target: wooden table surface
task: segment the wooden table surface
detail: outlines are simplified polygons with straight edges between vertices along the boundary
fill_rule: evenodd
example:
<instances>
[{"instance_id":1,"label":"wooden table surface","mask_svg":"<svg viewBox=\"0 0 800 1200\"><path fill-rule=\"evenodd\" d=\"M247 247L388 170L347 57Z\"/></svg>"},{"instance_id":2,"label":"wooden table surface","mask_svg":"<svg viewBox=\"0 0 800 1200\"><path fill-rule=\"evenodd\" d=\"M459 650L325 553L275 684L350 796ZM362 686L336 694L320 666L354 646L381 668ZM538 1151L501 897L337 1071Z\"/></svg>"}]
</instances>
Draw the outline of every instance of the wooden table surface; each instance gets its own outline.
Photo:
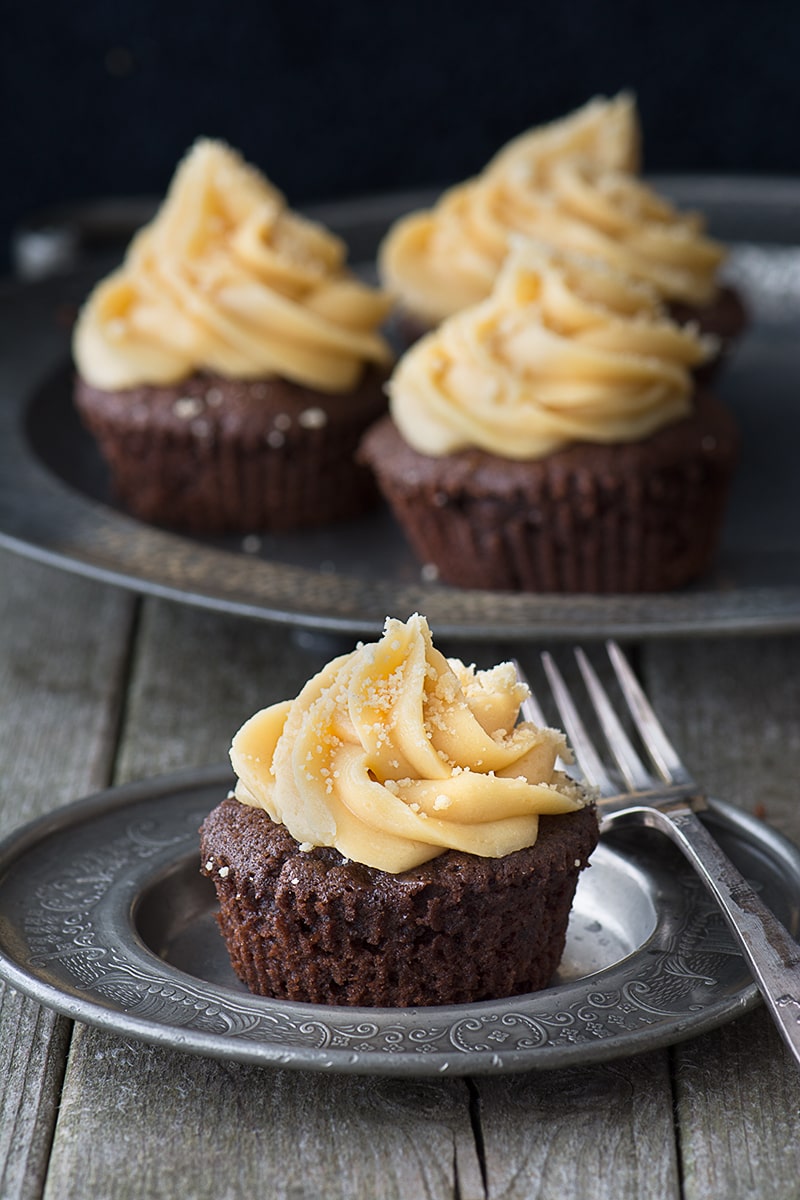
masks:
<instances>
[{"instance_id":1,"label":"wooden table surface","mask_svg":"<svg viewBox=\"0 0 800 1200\"><path fill-rule=\"evenodd\" d=\"M136 1197L241 1198L515 1198L775 1198L800 1197L800 1076L761 1008L695 1040L605 1065L489 1078L411 1081L256 1068L180 1054L72 1023L5 987L0 990L0 1197L57 1200ZM329 657L323 647L302 648L286 629L129 594L0 551L0 834L92 790L185 767L224 762L232 733L256 708L291 695ZM800 637L656 641L634 647L637 666L665 724L689 765L711 792L765 818L800 843ZM463 647L481 666L508 655L514 647Z\"/></svg>"}]
</instances>

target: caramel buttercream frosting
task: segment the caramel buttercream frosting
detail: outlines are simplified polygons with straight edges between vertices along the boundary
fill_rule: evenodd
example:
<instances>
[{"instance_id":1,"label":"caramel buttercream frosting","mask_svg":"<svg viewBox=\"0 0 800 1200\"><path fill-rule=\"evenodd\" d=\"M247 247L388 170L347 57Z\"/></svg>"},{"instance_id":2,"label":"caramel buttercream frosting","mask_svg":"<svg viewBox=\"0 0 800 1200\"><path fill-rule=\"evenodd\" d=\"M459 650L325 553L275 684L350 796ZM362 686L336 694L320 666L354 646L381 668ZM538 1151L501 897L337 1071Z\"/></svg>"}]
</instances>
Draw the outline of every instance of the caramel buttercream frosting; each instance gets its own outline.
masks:
<instances>
[{"instance_id":1,"label":"caramel buttercream frosting","mask_svg":"<svg viewBox=\"0 0 800 1200\"><path fill-rule=\"evenodd\" d=\"M238 778L235 796L243 803L263 808L274 822L283 824L302 847L333 846L346 858L392 873L403 872L452 848L485 857L500 857L536 842L540 815L573 812L585 806L587 795L556 766L556 759L568 755L562 733L517 721L521 701L527 693L509 662L481 672L435 650L426 619L416 614L406 622L387 618L382 638L335 659L306 685L295 700L274 705L254 715L234 737L230 756Z\"/></svg>"},{"instance_id":2,"label":"caramel buttercream frosting","mask_svg":"<svg viewBox=\"0 0 800 1200\"><path fill-rule=\"evenodd\" d=\"M345 243L322 226L289 210L282 193L223 142L205 139L197 142L179 166L159 213L134 237L121 267L95 287L81 313L74 336L74 355L81 377L95 387L115 391L142 385L170 385L201 369L235 379L282 377L329 393L347 392L357 384L366 364L390 362L389 348L377 331L390 305L384 294L359 282L347 269Z\"/></svg>"},{"instance_id":3,"label":"caramel buttercream frosting","mask_svg":"<svg viewBox=\"0 0 800 1200\"><path fill-rule=\"evenodd\" d=\"M706 236L700 215L681 212L638 178L639 126L632 97L622 95L610 100L596 99L573 115L518 137L499 152L480 175L447 191L432 209L412 213L394 224L380 250L382 280L409 311L432 325L488 296L514 237L529 236L558 248L587 254L654 287L663 300L701 306L713 299L717 289L717 273L725 254L722 246Z\"/></svg>"},{"instance_id":4,"label":"caramel buttercream frosting","mask_svg":"<svg viewBox=\"0 0 800 1200\"><path fill-rule=\"evenodd\" d=\"M537 459L572 442L615 443L637 441L689 414L694 386L691 372L714 352L714 341L669 320L654 290L593 259L558 251L524 240L513 248L489 299L444 321L439 327L416 343L401 359L388 385L392 417L406 441L421 454L437 457L473 447L511 459Z\"/></svg>"},{"instance_id":5,"label":"caramel buttercream frosting","mask_svg":"<svg viewBox=\"0 0 800 1200\"><path fill-rule=\"evenodd\" d=\"M545 178L549 167L568 158L578 157L609 169L635 173L641 168L641 130L634 96L626 91L611 98L595 97L573 113L520 134L505 145L489 162L485 173L501 173L514 170L529 174L533 171Z\"/></svg>"}]
</instances>

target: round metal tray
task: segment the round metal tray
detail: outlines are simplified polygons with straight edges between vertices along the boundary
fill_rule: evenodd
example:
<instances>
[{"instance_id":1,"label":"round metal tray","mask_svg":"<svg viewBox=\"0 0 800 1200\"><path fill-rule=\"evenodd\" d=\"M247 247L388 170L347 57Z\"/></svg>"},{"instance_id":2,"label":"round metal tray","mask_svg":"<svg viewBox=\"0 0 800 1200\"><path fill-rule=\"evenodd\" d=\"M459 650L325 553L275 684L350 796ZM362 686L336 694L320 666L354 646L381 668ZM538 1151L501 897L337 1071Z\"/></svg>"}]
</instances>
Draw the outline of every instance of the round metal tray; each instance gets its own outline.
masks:
<instances>
[{"instance_id":1,"label":"round metal tray","mask_svg":"<svg viewBox=\"0 0 800 1200\"><path fill-rule=\"evenodd\" d=\"M561 596L450 589L426 581L389 512L304 534L208 540L178 536L133 520L114 508L102 462L72 409L68 335L73 315L105 261L33 284L9 284L0 290L0 329L5 343L0 362L0 545L86 575L188 603L316 630L353 635L376 634L387 614L403 617L422 610L441 636L509 640L778 632L800 629L800 477L794 460L800 437L800 414L795 395L800 359L796 330L800 312L800 247L800 204L800 182L672 177L656 183L683 203L704 209L714 230L734 243L729 272L746 296L754 323L719 386L742 426L744 448L715 572L694 586L676 593L639 596ZM326 206L314 212L349 240L356 261L367 262L384 230L401 212L430 199L430 195L395 195Z\"/></svg>"}]
</instances>

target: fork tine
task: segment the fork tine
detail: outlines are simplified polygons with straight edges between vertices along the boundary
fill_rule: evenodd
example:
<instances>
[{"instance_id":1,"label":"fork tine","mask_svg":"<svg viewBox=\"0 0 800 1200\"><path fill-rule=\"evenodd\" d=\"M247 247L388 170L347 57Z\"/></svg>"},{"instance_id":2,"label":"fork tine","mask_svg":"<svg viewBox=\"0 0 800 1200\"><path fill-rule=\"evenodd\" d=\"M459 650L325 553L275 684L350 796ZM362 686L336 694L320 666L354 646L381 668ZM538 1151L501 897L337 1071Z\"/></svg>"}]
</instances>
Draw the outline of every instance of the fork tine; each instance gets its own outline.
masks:
<instances>
[{"instance_id":1,"label":"fork tine","mask_svg":"<svg viewBox=\"0 0 800 1200\"><path fill-rule=\"evenodd\" d=\"M521 702L520 710L524 721L530 722L540 729L548 728L549 723L532 689L528 678L517 659L511 659L512 663L515 669L518 681L524 684L528 689L528 696ZM556 768L573 778L578 777L571 755L568 760L558 756L556 760Z\"/></svg>"},{"instance_id":2,"label":"fork tine","mask_svg":"<svg viewBox=\"0 0 800 1200\"><path fill-rule=\"evenodd\" d=\"M532 723L541 729L546 727L548 723L540 706L533 692L528 679L517 659L512 659L512 663L515 669L518 681L528 687L528 696L521 702L520 709L524 720Z\"/></svg>"},{"instance_id":3,"label":"fork tine","mask_svg":"<svg viewBox=\"0 0 800 1200\"><path fill-rule=\"evenodd\" d=\"M682 762L677 752L665 733L620 647L615 641L609 640L605 645L632 716L644 744L663 780L669 783L692 785L694 781Z\"/></svg>"},{"instance_id":4,"label":"fork tine","mask_svg":"<svg viewBox=\"0 0 800 1200\"><path fill-rule=\"evenodd\" d=\"M652 786L652 780L621 724L606 692L584 652L579 647L573 651L611 752L626 782L631 790L645 790Z\"/></svg>"},{"instance_id":5,"label":"fork tine","mask_svg":"<svg viewBox=\"0 0 800 1200\"><path fill-rule=\"evenodd\" d=\"M548 677L553 695L578 764L586 782L605 795L616 795L619 790L608 774L579 716L563 678L549 652L543 652L542 657L543 666Z\"/></svg>"}]
</instances>

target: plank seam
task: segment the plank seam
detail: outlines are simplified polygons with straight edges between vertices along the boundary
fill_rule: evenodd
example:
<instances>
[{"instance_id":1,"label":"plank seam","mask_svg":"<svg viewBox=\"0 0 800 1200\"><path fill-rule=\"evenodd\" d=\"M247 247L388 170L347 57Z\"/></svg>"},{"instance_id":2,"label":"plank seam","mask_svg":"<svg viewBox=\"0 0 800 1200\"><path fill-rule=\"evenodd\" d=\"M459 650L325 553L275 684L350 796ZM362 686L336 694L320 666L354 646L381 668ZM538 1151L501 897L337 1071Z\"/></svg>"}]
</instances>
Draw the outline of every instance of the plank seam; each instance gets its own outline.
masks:
<instances>
[{"instance_id":1,"label":"plank seam","mask_svg":"<svg viewBox=\"0 0 800 1200\"><path fill-rule=\"evenodd\" d=\"M686 1195L684 1161L684 1148L681 1130L681 1123L679 1113L677 1072L678 1074L677 1047L670 1047L668 1051L668 1071L669 1083L672 1100L672 1115L676 1161L676 1170L678 1189L680 1200L685 1200Z\"/></svg>"},{"instance_id":2,"label":"plank seam","mask_svg":"<svg viewBox=\"0 0 800 1200\"><path fill-rule=\"evenodd\" d=\"M118 776L119 763L124 741L124 732L127 722L131 699L131 684L136 668L136 662L143 612L143 598L135 595L127 638L127 648L122 658L118 681L117 694L115 698L116 714L110 732L107 783L111 784Z\"/></svg>"},{"instance_id":3,"label":"plank seam","mask_svg":"<svg viewBox=\"0 0 800 1200\"><path fill-rule=\"evenodd\" d=\"M466 1081L469 1097L468 1110L481 1177L484 1196L488 1197L488 1178L484 1136L482 1127L480 1091L475 1081L467 1076ZM456 1200L460 1191L457 1170L454 1174L456 1182L457 1195Z\"/></svg>"}]
</instances>

